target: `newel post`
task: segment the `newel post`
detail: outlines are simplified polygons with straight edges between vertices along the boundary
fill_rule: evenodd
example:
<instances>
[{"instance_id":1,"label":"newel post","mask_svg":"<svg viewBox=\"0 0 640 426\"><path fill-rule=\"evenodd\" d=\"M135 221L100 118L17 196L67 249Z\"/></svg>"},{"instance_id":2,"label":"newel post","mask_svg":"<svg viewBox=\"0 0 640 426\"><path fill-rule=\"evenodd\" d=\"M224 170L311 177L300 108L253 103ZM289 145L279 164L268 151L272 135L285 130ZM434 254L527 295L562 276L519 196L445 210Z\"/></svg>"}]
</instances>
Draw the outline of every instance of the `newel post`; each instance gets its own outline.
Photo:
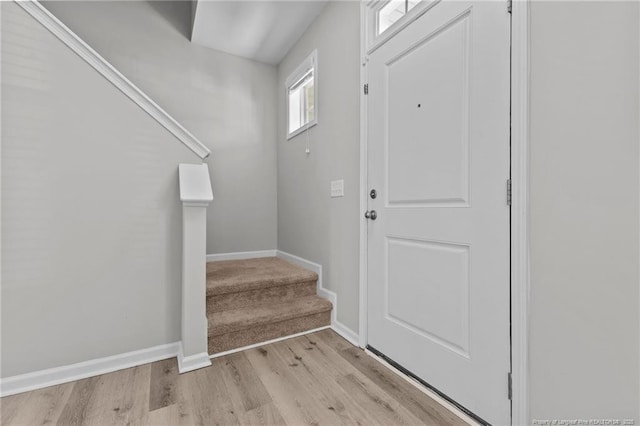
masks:
<instances>
[{"instance_id":1,"label":"newel post","mask_svg":"<svg viewBox=\"0 0 640 426\"><path fill-rule=\"evenodd\" d=\"M182 204L183 221L182 258L182 287L181 342L178 358L179 373L182 373L211 365L207 344L206 289L206 210L213 197L208 168L207 164L179 164L180 197Z\"/></svg>"}]
</instances>

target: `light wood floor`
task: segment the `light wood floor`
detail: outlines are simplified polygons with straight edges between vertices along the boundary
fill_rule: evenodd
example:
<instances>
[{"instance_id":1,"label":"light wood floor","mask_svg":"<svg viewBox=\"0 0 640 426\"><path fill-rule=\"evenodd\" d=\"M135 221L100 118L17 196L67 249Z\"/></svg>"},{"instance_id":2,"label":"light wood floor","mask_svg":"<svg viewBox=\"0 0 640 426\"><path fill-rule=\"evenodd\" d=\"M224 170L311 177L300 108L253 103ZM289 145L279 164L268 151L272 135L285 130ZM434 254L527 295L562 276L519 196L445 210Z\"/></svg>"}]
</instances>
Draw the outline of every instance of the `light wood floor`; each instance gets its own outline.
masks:
<instances>
[{"instance_id":1,"label":"light wood floor","mask_svg":"<svg viewBox=\"0 0 640 426\"><path fill-rule=\"evenodd\" d=\"M330 330L314 333L215 359L210 367L179 375L175 358L0 399L2 425L38 425L49 424L72 425L238 425L268 424L281 425L461 425L466 423L408 382Z\"/></svg>"}]
</instances>

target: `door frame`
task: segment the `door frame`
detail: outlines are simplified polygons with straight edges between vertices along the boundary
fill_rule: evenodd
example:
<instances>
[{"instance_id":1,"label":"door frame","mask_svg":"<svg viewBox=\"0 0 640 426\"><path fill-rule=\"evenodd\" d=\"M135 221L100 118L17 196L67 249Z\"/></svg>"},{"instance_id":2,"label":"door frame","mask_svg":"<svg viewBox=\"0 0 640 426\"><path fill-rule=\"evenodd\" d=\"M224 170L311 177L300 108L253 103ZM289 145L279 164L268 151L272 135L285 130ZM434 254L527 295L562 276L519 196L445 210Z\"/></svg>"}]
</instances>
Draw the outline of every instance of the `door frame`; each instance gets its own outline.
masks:
<instances>
[{"instance_id":1,"label":"door frame","mask_svg":"<svg viewBox=\"0 0 640 426\"><path fill-rule=\"evenodd\" d=\"M505 0L505 13L509 3L511 7L511 169L512 195L510 232L511 236L511 325L512 425L524 425L529 423L528 339L530 271L529 266L530 248L529 167L529 100L530 70L529 63L530 41L529 19L530 13L530 0ZM360 1L360 8L360 187L360 214L367 210L368 199L367 166L367 107L364 86L368 79L367 73L368 25L367 17L372 1ZM365 348L367 344L367 293L368 289L367 264L368 239L367 232L367 221L361 218L360 224L359 281L359 346ZM415 13L403 26L418 18L423 13ZM425 7L424 13L431 7Z\"/></svg>"}]
</instances>

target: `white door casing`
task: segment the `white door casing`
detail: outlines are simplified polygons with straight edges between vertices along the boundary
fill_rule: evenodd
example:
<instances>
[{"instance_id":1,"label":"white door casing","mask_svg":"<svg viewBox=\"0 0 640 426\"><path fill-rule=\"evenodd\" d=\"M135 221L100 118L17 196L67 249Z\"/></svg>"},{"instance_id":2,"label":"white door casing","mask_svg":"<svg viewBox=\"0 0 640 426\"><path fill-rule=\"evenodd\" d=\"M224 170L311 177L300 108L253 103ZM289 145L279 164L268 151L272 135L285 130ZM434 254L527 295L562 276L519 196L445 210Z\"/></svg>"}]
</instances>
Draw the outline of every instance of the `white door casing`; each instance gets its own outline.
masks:
<instances>
[{"instance_id":1,"label":"white door casing","mask_svg":"<svg viewBox=\"0 0 640 426\"><path fill-rule=\"evenodd\" d=\"M367 339L370 346L384 354L481 418L493 424L509 424L510 404L507 393L507 374L510 370L509 312L509 207L506 202L506 183L509 176L509 107L510 99L509 16L503 2L442 1L375 50L368 59L367 150L368 189L377 189L378 197L369 200L369 209L377 211L377 219L368 221L368 266Z\"/></svg>"}]
</instances>

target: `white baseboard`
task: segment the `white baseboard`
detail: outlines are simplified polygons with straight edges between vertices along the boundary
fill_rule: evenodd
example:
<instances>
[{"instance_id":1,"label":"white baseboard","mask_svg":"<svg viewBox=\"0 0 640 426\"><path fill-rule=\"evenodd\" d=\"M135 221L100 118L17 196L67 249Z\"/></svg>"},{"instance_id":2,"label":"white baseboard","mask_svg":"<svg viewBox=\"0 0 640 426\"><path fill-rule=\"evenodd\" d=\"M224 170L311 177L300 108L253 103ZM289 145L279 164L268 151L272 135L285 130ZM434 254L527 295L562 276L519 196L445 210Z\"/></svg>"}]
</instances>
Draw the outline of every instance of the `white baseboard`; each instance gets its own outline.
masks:
<instances>
[{"instance_id":1,"label":"white baseboard","mask_svg":"<svg viewBox=\"0 0 640 426\"><path fill-rule=\"evenodd\" d=\"M208 353L204 352L184 357L182 345L181 343L179 346L179 351L177 355L178 369L180 374L184 373L198 369L210 366L211 362Z\"/></svg>"},{"instance_id":2,"label":"white baseboard","mask_svg":"<svg viewBox=\"0 0 640 426\"><path fill-rule=\"evenodd\" d=\"M317 273L319 277L318 282L318 289L323 288L323 284L322 267L321 265L302 258L282 251L277 249L276 256L289 262L301 267L312 271Z\"/></svg>"},{"instance_id":3,"label":"white baseboard","mask_svg":"<svg viewBox=\"0 0 640 426\"><path fill-rule=\"evenodd\" d=\"M324 288L323 283L322 265L310 261L294 255L278 250L276 256L303 268L310 270L317 273L319 278L317 288L317 294L322 297L328 300L334 305L331 314L331 328L340 335L356 346L360 346L358 333L355 332L345 325L338 321L337 317L338 305L337 294L334 292Z\"/></svg>"},{"instance_id":4,"label":"white baseboard","mask_svg":"<svg viewBox=\"0 0 640 426\"><path fill-rule=\"evenodd\" d=\"M206 255L207 262L215 261L232 260L238 260L255 258L272 257L276 257L277 253L277 250L274 249L270 250L253 251L243 252L238 252L215 254L210 254Z\"/></svg>"},{"instance_id":5,"label":"white baseboard","mask_svg":"<svg viewBox=\"0 0 640 426\"><path fill-rule=\"evenodd\" d=\"M52 368L14 376L0 379L0 396L6 396L65 383L112 372L178 356L180 343L176 342L144 349L59 367Z\"/></svg>"},{"instance_id":6,"label":"white baseboard","mask_svg":"<svg viewBox=\"0 0 640 426\"><path fill-rule=\"evenodd\" d=\"M336 321L336 323L332 325L332 330L344 338L356 347L360 347L358 334L349 328L345 326L341 323Z\"/></svg>"},{"instance_id":7,"label":"white baseboard","mask_svg":"<svg viewBox=\"0 0 640 426\"><path fill-rule=\"evenodd\" d=\"M325 326L317 328L286 336L262 342L257 343L242 347L233 349L226 351L210 355L211 360L212 359L251 349L274 343L309 334L331 328L330 326Z\"/></svg>"},{"instance_id":8,"label":"white baseboard","mask_svg":"<svg viewBox=\"0 0 640 426\"><path fill-rule=\"evenodd\" d=\"M319 283L317 290L317 295L328 300L332 303L333 307L331 314L331 321L332 327L337 321L337 293L324 289Z\"/></svg>"}]
</instances>

